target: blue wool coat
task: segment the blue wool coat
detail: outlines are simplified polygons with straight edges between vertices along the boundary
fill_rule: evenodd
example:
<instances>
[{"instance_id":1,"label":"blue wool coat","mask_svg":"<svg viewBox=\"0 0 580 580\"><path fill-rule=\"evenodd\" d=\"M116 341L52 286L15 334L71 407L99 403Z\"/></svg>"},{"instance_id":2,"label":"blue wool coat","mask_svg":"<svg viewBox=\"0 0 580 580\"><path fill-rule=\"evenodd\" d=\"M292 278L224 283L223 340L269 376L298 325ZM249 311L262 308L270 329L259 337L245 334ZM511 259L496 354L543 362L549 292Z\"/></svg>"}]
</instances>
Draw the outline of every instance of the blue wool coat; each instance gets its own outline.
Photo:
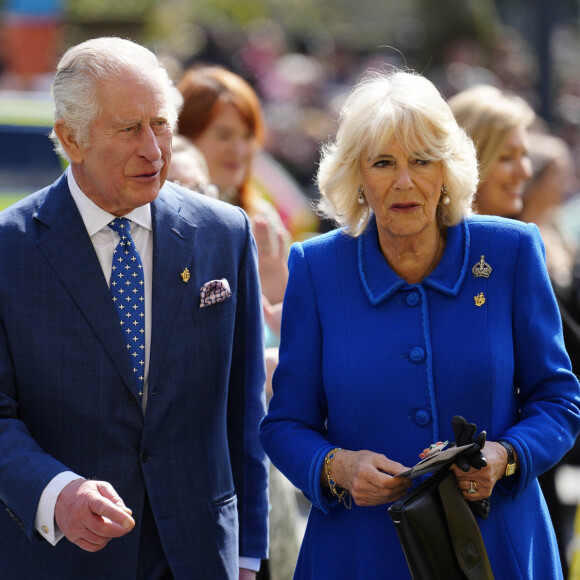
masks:
<instances>
[{"instance_id":1,"label":"blue wool coat","mask_svg":"<svg viewBox=\"0 0 580 580\"><path fill-rule=\"evenodd\" d=\"M546 270L543 244L536 226L494 217L474 217L448 229L445 253L433 273L418 284L408 284L391 269L381 253L374 221L357 240L337 230L292 247L290 259L290 278L284 304L280 360L274 379L274 393L268 413L261 426L261 440L271 460L313 503L295 577L299 579L409 579L407 566L386 506L345 508L321 490L320 479L325 455L332 447L379 452L409 467L419 461L418 453L434 441L452 439L451 417L457 413L487 432L488 440L504 439L513 445L519 458L519 475L497 483L492 494L490 518L479 523L496 579L534 578L544 580L562 577L555 537L536 477L560 459L573 443L580 428L579 386L564 348L559 314ZM489 278L474 276L472 269L482 258L493 268Z\"/></svg>"}]
</instances>

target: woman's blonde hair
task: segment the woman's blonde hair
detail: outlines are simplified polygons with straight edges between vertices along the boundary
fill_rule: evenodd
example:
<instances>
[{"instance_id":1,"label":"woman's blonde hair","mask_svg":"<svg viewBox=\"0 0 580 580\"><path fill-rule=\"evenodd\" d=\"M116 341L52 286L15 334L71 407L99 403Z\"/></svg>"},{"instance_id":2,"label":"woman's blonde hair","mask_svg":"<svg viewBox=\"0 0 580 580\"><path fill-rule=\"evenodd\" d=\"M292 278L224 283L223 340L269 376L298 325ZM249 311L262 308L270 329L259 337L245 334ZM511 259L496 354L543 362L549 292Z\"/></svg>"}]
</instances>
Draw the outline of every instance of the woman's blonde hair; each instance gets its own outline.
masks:
<instances>
[{"instance_id":1,"label":"woman's blonde hair","mask_svg":"<svg viewBox=\"0 0 580 580\"><path fill-rule=\"evenodd\" d=\"M480 173L480 180L485 181L500 155L504 144L512 129L527 128L535 121L535 113L522 97L507 92L490 85L478 85L458 93L448 101L457 121L471 137L476 147Z\"/></svg>"},{"instance_id":2,"label":"woman's blonde hair","mask_svg":"<svg viewBox=\"0 0 580 580\"><path fill-rule=\"evenodd\" d=\"M357 199L361 183L360 162L362 156L376 156L394 139L408 152L420 152L422 158L442 163L444 179L450 201L448 205L439 204L437 214L438 224L443 227L456 224L471 213L471 206L478 182L477 160L474 146L464 130L459 127L450 109L436 87L424 77L416 73L393 68L387 71L368 71L356 85L345 102L340 114L338 131L334 140L323 146L317 177L321 198L318 207L321 214L332 219L345 228L350 235L357 236L364 232L371 215L368 205L359 205Z\"/></svg>"}]
</instances>

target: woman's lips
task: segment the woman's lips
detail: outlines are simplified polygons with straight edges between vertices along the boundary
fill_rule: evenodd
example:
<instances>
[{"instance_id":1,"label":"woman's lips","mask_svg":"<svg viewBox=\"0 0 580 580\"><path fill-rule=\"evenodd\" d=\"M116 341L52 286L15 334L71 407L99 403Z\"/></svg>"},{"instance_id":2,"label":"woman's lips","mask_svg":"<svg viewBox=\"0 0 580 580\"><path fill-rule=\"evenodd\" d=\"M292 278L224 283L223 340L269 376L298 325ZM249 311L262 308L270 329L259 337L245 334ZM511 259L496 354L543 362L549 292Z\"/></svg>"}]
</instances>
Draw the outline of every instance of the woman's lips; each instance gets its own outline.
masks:
<instances>
[{"instance_id":1,"label":"woman's lips","mask_svg":"<svg viewBox=\"0 0 580 580\"><path fill-rule=\"evenodd\" d=\"M396 203L391 205L390 208L392 211L405 213L413 211L419 207L419 204L418 204L410 202L408 203Z\"/></svg>"}]
</instances>

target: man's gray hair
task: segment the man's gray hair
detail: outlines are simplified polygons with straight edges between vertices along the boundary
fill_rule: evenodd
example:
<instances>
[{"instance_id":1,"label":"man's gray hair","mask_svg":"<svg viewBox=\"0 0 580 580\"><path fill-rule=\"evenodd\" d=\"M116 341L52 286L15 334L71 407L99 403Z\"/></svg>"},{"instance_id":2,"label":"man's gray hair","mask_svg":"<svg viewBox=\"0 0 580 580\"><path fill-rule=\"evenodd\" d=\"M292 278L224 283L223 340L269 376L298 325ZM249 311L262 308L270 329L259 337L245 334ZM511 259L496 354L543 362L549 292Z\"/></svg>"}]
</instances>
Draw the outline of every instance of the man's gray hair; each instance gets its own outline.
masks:
<instances>
[{"instance_id":1,"label":"man's gray hair","mask_svg":"<svg viewBox=\"0 0 580 580\"><path fill-rule=\"evenodd\" d=\"M90 125L101 112L97 85L100 80L111 78L125 79L129 78L137 80L156 73L166 94L168 109L168 120L173 128L176 124L178 108L174 97L175 91L173 84L166 70L159 61L156 55L146 48L132 41L115 37L102 37L86 41L69 49L60 60L51 89L55 106L54 117L55 121L63 119L72 131L78 144L85 146L89 144ZM50 134L57 153L69 159L54 130Z\"/></svg>"}]
</instances>

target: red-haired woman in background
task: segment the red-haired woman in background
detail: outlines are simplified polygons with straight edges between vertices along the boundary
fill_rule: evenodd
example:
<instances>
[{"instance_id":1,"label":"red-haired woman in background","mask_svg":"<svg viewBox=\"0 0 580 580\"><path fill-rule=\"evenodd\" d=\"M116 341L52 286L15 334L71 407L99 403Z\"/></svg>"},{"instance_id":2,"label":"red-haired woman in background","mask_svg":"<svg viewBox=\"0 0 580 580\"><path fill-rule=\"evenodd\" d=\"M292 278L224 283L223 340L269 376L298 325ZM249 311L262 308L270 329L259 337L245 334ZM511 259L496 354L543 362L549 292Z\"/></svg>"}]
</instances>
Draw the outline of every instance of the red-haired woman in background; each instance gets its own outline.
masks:
<instances>
[{"instance_id":1,"label":"red-haired woman in background","mask_svg":"<svg viewBox=\"0 0 580 580\"><path fill-rule=\"evenodd\" d=\"M289 236L274 206L264 199L252 184L251 173L254 156L264 143L266 130L259 98L250 85L238 75L220 66L193 66L185 72L177 86L183 98L183 104L178 121L178 132L192 141L206 158L212 183L218 187L220 199L239 206L247 212L252 221L259 252L260 275L264 295L272 305L282 301L287 279L286 256Z\"/></svg>"}]
</instances>

